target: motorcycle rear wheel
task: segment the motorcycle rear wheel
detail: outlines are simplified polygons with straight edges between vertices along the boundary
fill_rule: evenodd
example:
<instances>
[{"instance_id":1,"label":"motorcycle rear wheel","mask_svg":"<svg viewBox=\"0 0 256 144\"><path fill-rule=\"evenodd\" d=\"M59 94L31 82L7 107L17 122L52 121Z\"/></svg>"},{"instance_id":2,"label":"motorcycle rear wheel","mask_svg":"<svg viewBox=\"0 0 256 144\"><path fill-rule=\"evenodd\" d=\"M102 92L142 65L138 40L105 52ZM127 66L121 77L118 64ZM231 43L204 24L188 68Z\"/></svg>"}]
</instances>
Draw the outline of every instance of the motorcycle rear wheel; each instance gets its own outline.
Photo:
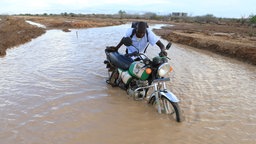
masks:
<instances>
[{"instance_id":1,"label":"motorcycle rear wheel","mask_svg":"<svg viewBox=\"0 0 256 144\"><path fill-rule=\"evenodd\" d=\"M181 111L178 103L177 102L173 102L168 99L164 96L161 96L160 101L161 109L162 113L168 114L170 118L176 120L177 122L181 122ZM153 107L157 109L158 106L157 106L156 102L155 97L152 97L150 101L148 102L153 105Z\"/></svg>"}]
</instances>

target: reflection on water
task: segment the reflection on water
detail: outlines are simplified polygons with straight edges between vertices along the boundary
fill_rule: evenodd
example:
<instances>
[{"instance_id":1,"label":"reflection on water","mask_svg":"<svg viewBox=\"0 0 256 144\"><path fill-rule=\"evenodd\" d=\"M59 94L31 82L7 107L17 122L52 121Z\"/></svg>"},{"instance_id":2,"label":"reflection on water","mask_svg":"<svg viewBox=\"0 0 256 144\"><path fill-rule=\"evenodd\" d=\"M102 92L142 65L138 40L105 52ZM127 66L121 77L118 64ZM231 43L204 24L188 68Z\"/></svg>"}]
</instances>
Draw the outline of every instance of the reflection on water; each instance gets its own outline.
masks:
<instances>
[{"instance_id":1,"label":"reflection on water","mask_svg":"<svg viewBox=\"0 0 256 144\"><path fill-rule=\"evenodd\" d=\"M32 25L34 25L38 27L45 28L46 28L46 26L41 24L37 23L27 20L26 21L26 22Z\"/></svg>"},{"instance_id":2,"label":"reflection on water","mask_svg":"<svg viewBox=\"0 0 256 144\"><path fill-rule=\"evenodd\" d=\"M211 143L233 143L241 144L256 143L256 116L255 112L256 90L256 67L204 51L180 45L174 44L169 51L170 62L174 68L170 85L171 89L179 98L185 121L181 123L171 121L163 115L160 115L144 102L133 101L127 97L125 92L117 88L113 88L105 83L107 72L103 63L105 56L104 50L105 46L116 45L125 32L129 24L120 26L74 30L68 33L58 30L51 30L42 36L14 49L8 50L6 57L0 59L0 132L1 144L20 143L30 144L35 143L93 143L109 143L113 144L126 143L156 143L160 144L173 143L196 143L200 144ZM150 56L160 52L158 48L150 47L148 51Z\"/></svg>"}]
</instances>

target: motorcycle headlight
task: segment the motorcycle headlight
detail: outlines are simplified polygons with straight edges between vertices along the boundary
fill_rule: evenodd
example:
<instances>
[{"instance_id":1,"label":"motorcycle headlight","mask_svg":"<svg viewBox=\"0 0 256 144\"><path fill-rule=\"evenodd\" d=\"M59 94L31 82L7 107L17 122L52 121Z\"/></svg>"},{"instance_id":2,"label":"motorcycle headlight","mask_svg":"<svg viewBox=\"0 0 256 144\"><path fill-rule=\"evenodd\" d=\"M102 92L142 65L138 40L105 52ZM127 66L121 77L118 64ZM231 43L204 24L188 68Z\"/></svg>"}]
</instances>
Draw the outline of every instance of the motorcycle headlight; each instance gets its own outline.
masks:
<instances>
[{"instance_id":1,"label":"motorcycle headlight","mask_svg":"<svg viewBox=\"0 0 256 144\"><path fill-rule=\"evenodd\" d=\"M171 72L172 68L168 63L163 63L163 64L159 66L158 70L158 74L160 77L164 77L165 76L170 72Z\"/></svg>"}]
</instances>

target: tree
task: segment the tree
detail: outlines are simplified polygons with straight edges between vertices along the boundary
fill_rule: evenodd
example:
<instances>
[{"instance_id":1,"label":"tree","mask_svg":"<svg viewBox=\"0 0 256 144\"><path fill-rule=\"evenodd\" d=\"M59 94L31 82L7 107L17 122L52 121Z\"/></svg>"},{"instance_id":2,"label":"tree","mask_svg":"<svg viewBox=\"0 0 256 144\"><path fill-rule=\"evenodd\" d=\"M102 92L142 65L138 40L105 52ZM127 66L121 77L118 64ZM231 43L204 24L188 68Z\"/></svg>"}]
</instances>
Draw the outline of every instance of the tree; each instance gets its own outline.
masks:
<instances>
[{"instance_id":1,"label":"tree","mask_svg":"<svg viewBox=\"0 0 256 144\"><path fill-rule=\"evenodd\" d=\"M253 15L249 16L249 22L252 24L256 24L256 15Z\"/></svg>"},{"instance_id":2,"label":"tree","mask_svg":"<svg viewBox=\"0 0 256 144\"><path fill-rule=\"evenodd\" d=\"M119 10L118 15L119 13L121 20L123 17L126 13L125 11Z\"/></svg>"}]
</instances>

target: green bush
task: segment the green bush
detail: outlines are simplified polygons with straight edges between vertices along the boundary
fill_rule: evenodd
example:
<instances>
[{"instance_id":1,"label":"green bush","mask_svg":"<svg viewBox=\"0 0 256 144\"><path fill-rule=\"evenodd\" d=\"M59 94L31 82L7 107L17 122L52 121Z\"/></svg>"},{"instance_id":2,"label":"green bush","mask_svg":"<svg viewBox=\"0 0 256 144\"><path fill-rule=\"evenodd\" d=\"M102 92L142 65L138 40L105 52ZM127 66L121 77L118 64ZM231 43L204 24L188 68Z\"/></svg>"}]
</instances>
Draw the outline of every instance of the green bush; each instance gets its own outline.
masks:
<instances>
[{"instance_id":1,"label":"green bush","mask_svg":"<svg viewBox=\"0 0 256 144\"><path fill-rule=\"evenodd\" d=\"M251 24L256 24L256 15L251 15L249 18L249 20Z\"/></svg>"}]
</instances>

